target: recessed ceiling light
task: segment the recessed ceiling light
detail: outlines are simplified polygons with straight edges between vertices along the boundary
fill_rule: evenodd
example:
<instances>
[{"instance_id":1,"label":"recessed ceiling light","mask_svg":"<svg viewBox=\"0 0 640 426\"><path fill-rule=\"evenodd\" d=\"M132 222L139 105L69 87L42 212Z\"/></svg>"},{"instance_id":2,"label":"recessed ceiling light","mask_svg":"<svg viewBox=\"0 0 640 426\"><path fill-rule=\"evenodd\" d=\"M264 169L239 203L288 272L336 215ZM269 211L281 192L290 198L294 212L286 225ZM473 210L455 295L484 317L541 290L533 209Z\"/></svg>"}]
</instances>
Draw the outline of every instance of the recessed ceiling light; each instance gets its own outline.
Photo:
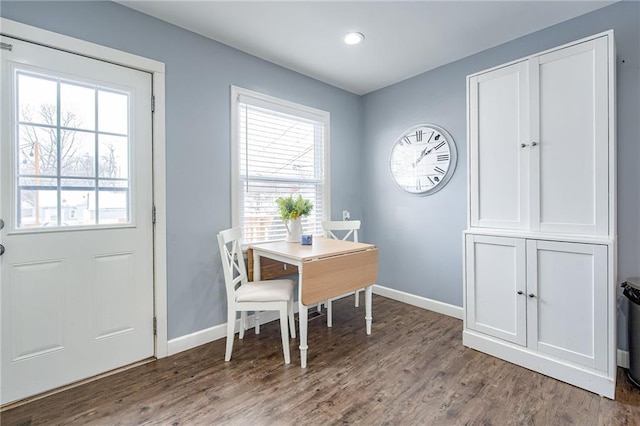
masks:
<instances>
[{"instance_id":1,"label":"recessed ceiling light","mask_svg":"<svg viewBox=\"0 0 640 426\"><path fill-rule=\"evenodd\" d=\"M344 39L343 39L346 44L350 45L354 45L358 44L364 39L364 35L362 33L358 32L350 32L346 34L345 33Z\"/></svg>"}]
</instances>

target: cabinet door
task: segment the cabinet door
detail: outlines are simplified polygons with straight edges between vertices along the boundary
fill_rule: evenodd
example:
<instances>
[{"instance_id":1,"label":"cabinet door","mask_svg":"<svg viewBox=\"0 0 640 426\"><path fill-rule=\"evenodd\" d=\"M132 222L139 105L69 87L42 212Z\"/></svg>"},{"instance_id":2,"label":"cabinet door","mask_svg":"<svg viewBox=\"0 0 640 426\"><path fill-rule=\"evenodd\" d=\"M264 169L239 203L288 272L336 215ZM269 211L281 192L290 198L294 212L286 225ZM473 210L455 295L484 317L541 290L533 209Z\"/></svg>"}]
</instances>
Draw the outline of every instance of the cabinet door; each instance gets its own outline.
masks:
<instances>
[{"instance_id":1,"label":"cabinet door","mask_svg":"<svg viewBox=\"0 0 640 426\"><path fill-rule=\"evenodd\" d=\"M466 235L466 292L467 328L522 345L526 345L526 297L524 293L526 289L525 256L525 244L523 239Z\"/></svg>"},{"instance_id":2,"label":"cabinet door","mask_svg":"<svg viewBox=\"0 0 640 426\"><path fill-rule=\"evenodd\" d=\"M531 229L540 231L595 235L608 235L609 188L608 91L608 53L607 36L559 50L531 59L531 136L535 146L530 145L531 159Z\"/></svg>"},{"instance_id":3,"label":"cabinet door","mask_svg":"<svg viewBox=\"0 0 640 426\"><path fill-rule=\"evenodd\" d=\"M603 371L607 369L607 247L600 245L527 240L527 324L528 346L535 350Z\"/></svg>"},{"instance_id":4,"label":"cabinet door","mask_svg":"<svg viewBox=\"0 0 640 426\"><path fill-rule=\"evenodd\" d=\"M527 193L529 184L529 150L520 145L529 143L528 62L524 61L473 77L469 79L470 203L470 222L472 227L519 229L526 229L529 225L529 198Z\"/></svg>"}]
</instances>

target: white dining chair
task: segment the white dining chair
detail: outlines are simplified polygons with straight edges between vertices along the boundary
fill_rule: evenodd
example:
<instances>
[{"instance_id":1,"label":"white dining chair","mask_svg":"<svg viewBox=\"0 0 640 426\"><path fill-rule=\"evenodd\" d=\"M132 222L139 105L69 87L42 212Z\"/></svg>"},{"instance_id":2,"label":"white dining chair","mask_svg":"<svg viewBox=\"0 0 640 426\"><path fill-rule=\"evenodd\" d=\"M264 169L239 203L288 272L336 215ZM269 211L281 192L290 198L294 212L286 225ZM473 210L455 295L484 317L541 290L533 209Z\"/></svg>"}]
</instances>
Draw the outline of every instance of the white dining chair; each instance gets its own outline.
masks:
<instances>
[{"instance_id":1,"label":"white dining chair","mask_svg":"<svg viewBox=\"0 0 640 426\"><path fill-rule=\"evenodd\" d=\"M294 282L289 279L266 280L249 282L247 276L243 254L240 241L241 235L241 228L233 228L218 232L217 236L223 267L226 287L228 316L227 323L227 335L225 361L230 361L232 353L235 333L237 312L241 312L241 323L239 333L240 340L244 337L247 311L279 311L282 342L285 364L290 364L289 330L292 338L296 337L293 310L293 292Z\"/></svg>"},{"instance_id":2,"label":"white dining chair","mask_svg":"<svg viewBox=\"0 0 640 426\"><path fill-rule=\"evenodd\" d=\"M361 225L361 221L357 220L350 220L348 221L323 221L322 225L327 237L335 239L346 240L351 240L354 242L358 242L358 231ZM325 303L327 310L327 327L332 327L332 299L328 299ZM359 307L359 292L362 290L357 290L353 293L355 296L355 307Z\"/></svg>"}]
</instances>

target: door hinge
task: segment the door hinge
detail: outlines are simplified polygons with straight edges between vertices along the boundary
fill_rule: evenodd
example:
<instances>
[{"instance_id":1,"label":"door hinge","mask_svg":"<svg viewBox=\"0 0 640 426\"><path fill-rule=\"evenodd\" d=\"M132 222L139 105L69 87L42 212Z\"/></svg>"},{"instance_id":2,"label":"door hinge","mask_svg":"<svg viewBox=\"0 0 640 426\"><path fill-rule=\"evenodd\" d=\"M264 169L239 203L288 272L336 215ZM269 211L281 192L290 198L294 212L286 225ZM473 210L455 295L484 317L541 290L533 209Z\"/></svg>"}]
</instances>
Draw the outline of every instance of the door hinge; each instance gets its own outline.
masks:
<instances>
[{"instance_id":1,"label":"door hinge","mask_svg":"<svg viewBox=\"0 0 640 426\"><path fill-rule=\"evenodd\" d=\"M152 224L156 224L156 208L154 205L152 208Z\"/></svg>"},{"instance_id":2,"label":"door hinge","mask_svg":"<svg viewBox=\"0 0 640 426\"><path fill-rule=\"evenodd\" d=\"M12 44L4 43L5 42L0 42L0 49L5 50L12 51Z\"/></svg>"},{"instance_id":3,"label":"door hinge","mask_svg":"<svg viewBox=\"0 0 640 426\"><path fill-rule=\"evenodd\" d=\"M155 97L156 96L152 95L151 100L151 111L152 113L155 112Z\"/></svg>"},{"instance_id":4,"label":"door hinge","mask_svg":"<svg viewBox=\"0 0 640 426\"><path fill-rule=\"evenodd\" d=\"M153 319L153 335L156 336L157 334L157 319L155 316Z\"/></svg>"}]
</instances>

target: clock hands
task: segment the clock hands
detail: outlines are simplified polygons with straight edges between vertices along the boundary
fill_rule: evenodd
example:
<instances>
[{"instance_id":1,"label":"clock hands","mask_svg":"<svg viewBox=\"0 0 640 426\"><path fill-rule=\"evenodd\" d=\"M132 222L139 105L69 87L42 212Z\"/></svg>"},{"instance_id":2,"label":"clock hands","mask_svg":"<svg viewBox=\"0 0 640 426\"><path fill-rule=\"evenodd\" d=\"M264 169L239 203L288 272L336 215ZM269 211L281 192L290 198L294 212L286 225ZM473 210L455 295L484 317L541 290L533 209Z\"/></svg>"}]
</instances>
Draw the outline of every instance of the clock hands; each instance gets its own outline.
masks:
<instances>
[{"instance_id":1,"label":"clock hands","mask_svg":"<svg viewBox=\"0 0 640 426\"><path fill-rule=\"evenodd\" d=\"M414 169L420 161L426 156L434 150L438 149L444 145L444 142L440 142L439 144L429 149L426 146L420 155L413 164ZM428 143L430 142L434 135L435 134L434 142L439 140L441 135L434 132L433 132L429 138L430 139L426 142Z\"/></svg>"},{"instance_id":2,"label":"clock hands","mask_svg":"<svg viewBox=\"0 0 640 426\"><path fill-rule=\"evenodd\" d=\"M435 149L437 148L435 147L430 148L432 149L428 149L426 146L425 148L421 153L420 155L413 164L414 169L420 161L431 152Z\"/></svg>"}]
</instances>

